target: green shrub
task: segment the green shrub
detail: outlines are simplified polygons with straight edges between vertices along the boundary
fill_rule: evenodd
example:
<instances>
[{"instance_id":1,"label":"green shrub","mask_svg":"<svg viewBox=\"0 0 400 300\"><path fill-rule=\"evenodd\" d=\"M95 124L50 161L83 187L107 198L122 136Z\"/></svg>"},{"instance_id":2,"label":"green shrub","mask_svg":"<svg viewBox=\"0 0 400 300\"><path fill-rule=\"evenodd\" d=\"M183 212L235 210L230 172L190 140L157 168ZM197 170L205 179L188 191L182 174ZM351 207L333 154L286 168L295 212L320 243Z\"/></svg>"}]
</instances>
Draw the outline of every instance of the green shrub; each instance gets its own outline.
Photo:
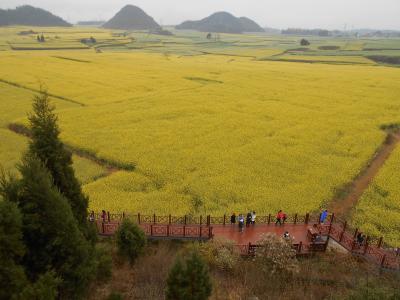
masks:
<instances>
[{"instance_id":1,"label":"green shrub","mask_svg":"<svg viewBox=\"0 0 400 300\"><path fill-rule=\"evenodd\" d=\"M208 267L197 251L193 251L187 260L183 264L179 256L169 274L167 281L166 300L205 300L210 297L212 290Z\"/></svg>"},{"instance_id":2,"label":"green shrub","mask_svg":"<svg viewBox=\"0 0 400 300\"><path fill-rule=\"evenodd\" d=\"M109 296L108 295L107 300L123 300L123 298L121 294L117 292L111 292Z\"/></svg>"},{"instance_id":3,"label":"green shrub","mask_svg":"<svg viewBox=\"0 0 400 300\"><path fill-rule=\"evenodd\" d=\"M98 247L97 249L96 247L96 251L97 261L96 259L97 265L97 275L96 279L102 282L106 282L111 278L112 274L112 258L109 252L103 247Z\"/></svg>"},{"instance_id":4,"label":"green shrub","mask_svg":"<svg viewBox=\"0 0 400 300\"><path fill-rule=\"evenodd\" d=\"M129 260L132 265L137 257L142 253L147 241L146 242L146 237L142 229L135 224L131 221L125 218L116 233L116 239L118 251L119 256L125 258Z\"/></svg>"}]
</instances>

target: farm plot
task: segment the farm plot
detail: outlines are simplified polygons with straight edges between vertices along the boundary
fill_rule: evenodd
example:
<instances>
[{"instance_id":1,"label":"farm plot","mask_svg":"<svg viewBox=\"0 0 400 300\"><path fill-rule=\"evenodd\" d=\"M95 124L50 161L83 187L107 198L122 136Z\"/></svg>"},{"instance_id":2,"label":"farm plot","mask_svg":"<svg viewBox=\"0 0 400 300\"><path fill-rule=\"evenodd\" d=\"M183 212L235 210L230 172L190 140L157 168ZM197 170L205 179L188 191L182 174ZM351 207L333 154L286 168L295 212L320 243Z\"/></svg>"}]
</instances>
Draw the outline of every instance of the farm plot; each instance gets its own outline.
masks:
<instances>
[{"instance_id":1,"label":"farm plot","mask_svg":"<svg viewBox=\"0 0 400 300\"><path fill-rule=\"evenodd\" d=\"M136 167L133 171L120 171L85 185L85 190L90 196L92 209L149 213L171 214L220 214L253 209L267 214L281 208L289 212L303 212L317 210L334 198L340 188L354 178L373 156L375 151L385 138L385 133L379 129L380 125L399 121L400 69L365 65L329 65L266 61L257 61L251 58L219 55L204 55L190 56L174 55L172 50L189 53L212 46L203 44L204 37L190 33L182 33L175 45L172 37L155 39L151 44L143 34L136 42L147 45L153 44L152 53L145 53L140 49L120 49L120 51L142 51L128 53L76 51L1 52L0 78L18 86L18 90L37 89L39 81L45 83L60 109L59 114L63 140L72 147L87 151L99 158L124 166ZM260 37L222 36L227 47L218 51L229 50L232 55L238 49L254 52L267 50L276 51L296 46L292 37L281 41ZM277 49L268 48L268 44L288 42ZM23 115L12 115L12 119L24 123Z\"/></svg>"}]
</instances>

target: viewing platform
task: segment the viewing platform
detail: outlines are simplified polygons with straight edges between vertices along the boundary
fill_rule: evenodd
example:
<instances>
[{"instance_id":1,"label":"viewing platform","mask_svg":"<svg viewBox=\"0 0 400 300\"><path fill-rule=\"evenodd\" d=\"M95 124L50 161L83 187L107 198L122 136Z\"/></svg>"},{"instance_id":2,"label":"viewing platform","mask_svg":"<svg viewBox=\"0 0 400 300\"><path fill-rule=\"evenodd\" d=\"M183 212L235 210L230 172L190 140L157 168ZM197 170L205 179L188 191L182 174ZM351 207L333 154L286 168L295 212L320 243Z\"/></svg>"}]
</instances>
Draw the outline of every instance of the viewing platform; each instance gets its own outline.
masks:
<instances>
[{"instance_id":1,"label":"viewing platform","mask_svg":"<svg viewBox=\"0 0 400 300\"><path fill-rule=\"evenodd\" d=\"M272 233L283 237L284 233L288 232L292 240L292 245L298 256L305 256L312 255L318 252L325 252L330 240L335 241L346 251L373 263L385 269L400 271L400 249L390 248L384 245L383 238L377 239L366 237L364 243L358 243L356 238L359 231L348 226L347 222L339 219L333 214L328 216L324 223L320 223L320 215L314 215L310 214L302 215L297 214L289 216L282 225L275 225L276 218L271 215L265 216L257 216L256 223L244 227L241 233L238 224L230 224L226 215L222 217L200 216L196 217L190 216L165 216L133 214L113 214L108 212L104 215L92 212L89 219L96 223L100 235L109 236L115 233L123 219L127 218L140 226L149 239L198 240L208 240L214 238L224 238L235 242L242 255L253 255L263 234ZM314 239L318 235L318 240Z\"/></svg>"}]
</instances>

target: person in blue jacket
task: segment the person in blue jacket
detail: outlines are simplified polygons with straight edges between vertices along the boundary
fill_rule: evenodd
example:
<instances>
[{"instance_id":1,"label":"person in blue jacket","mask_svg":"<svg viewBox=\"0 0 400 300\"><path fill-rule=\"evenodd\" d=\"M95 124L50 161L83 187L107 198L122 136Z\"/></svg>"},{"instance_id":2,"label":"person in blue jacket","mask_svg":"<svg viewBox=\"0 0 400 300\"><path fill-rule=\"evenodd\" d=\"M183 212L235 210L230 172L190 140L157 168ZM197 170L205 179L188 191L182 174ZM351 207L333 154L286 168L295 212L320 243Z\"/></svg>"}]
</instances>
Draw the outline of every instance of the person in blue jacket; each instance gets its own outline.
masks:
<instances>
[{"instance_id":1,"label":"person in blue jacket","mask_svg":"<svg viewBox=\"0 0 400 300\"><path fill-rule=\"evenodd\" d=\"M325 209L321 214L320 219L320 223L323 224L326 220L328 216L328 210Z\"/></svg>"}]
</instances>

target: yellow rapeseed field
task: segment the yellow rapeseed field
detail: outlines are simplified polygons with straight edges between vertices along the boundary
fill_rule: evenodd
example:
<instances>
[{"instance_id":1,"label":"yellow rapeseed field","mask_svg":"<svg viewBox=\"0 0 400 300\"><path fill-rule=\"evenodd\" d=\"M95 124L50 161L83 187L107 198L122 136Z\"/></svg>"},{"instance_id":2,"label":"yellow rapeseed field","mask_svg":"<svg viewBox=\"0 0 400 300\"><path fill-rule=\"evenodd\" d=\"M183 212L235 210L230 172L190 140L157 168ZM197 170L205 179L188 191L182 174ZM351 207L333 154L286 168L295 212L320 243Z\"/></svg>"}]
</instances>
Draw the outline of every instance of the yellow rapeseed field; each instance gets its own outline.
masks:
<instances>
[{"instance_id":1,"label":"yellow rapeseed field","mask_svg":"<svg viewBox=\"0 0 400 300\"><path fill-rule=\"evenodd\" d=\"M391 245L396 246L400 245L400 187L399 167L400 165L400 147L397 147L380 171L378 175L360 200L356 208L354 215L354 226L360 227L360 230L375 237L384 236L385 242Z\"/></svg>"},{"instance_id":2,"label":"yellow rapeseed field","mask_svg":"<svg viewBox=\"0 0 400 300\"><path fill-rule=\"evenodd\" d=\"M10 121L26 122L25 113L29 108L32 93L29 89L38 89L40 82L46 85L58 110L63 141L73 147L87 151L98 157L120 166L135 167L135 171L120 171L93 181L104 174L104 170L95 170L93 174L85 164L77 163L89 173L84 189L90 197L90 209L165 214L218 214L255 210L261 214L283 209L289 213L313 211L324 207L341 187L352 180L364 168L387 135L378 128L383 124L399 122L400 69L374 65L368 59L361 57L322 57L329 62L345 61L348 65L299 63L276 61L260 61L255 58L282 53L285 46L271 47L280 44L298 46L293 38L286 38L283 42L270 37L235 36L224 35L219 50L216 45L202 47L216 55L204 55L192 39L192 35L164 38L148 37L142 33L135 35L137 42L122 48L96 53L94 49L70 51L0 51L0 96L5 113L1 124L3 132ZM356 51L362 48L362 42L341 42ZM365 221L365 230L373 230L374 221ZM2 140L9 140L10 133L2 132ZM175 40L180 42L171 47L166 44ZM4 154L2 161L14 161ZM100 32L104 39L112 33ZM366 201L360 203L360 215L365 214L361 210ZM319 60L319 56L308 58L297 56L301 58ZM64 35L78 35L75 30Z\"/></svg>"}]
</instances>

